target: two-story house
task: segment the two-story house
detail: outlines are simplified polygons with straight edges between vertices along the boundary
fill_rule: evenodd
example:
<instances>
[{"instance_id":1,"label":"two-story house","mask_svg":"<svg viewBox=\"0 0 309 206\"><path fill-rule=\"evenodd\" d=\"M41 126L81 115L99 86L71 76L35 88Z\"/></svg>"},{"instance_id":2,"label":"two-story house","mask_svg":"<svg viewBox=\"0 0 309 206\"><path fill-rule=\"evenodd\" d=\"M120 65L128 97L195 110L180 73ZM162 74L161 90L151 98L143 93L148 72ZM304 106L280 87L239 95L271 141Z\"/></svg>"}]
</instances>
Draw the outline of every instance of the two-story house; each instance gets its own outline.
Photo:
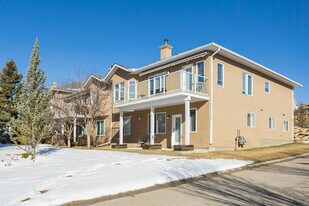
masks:
<instances>
[{"instance_id":1,"label":"two-story house","mask_svg":"<svg viewBox=\"0 0 309 206\"><path fill-rule=\"evenodd\" d=\"M100 80L111 86L112 91L110 97L113 110L103 119L97 121L104 121L104 125L109 128L109 132L104 133L105 137L122 146L131 145L136 146L140 140L149 137L150 144L160 144L166 148L171 148L177 145L192 145L196 148L234 148L236 136L240 134L246 139L246 148L289 143L293 141L293 111L294 89L302 86L302 85L274 71L215 43L211 43L173 56L171 47L166 39L164 45L160 47L160 60L140 68L131 68L116 64L111 67L105 77Z\"/></svg>"},{"instance_id":2,"label":"two-story house","mask_svg":"<svg viewBox=\"0 0 309 206\"><path fill-rule=\"evenodd\" d=\"M176 145L191 145L204 148L233 148L235 144L235 139L238 129L247 142L247 147L255 147L288 143L293 141L293 98L294 88L301 87L300 84L228 49L214 43L209 44L172 56L172 48L166 40L164 45L160 47L161 57L160 61L135 69L129 68L116 64L110 69L104 80L112 83L113 91L113 105L114 111L113 126L119 129L118 133L114 131L113 135L119 136L119 143L136 143L146 135L150 135L150 143L160 143L164 147L172 147ZM117 126L117 115L119 115L119 126Z\"/></svg>"}]
</instances>

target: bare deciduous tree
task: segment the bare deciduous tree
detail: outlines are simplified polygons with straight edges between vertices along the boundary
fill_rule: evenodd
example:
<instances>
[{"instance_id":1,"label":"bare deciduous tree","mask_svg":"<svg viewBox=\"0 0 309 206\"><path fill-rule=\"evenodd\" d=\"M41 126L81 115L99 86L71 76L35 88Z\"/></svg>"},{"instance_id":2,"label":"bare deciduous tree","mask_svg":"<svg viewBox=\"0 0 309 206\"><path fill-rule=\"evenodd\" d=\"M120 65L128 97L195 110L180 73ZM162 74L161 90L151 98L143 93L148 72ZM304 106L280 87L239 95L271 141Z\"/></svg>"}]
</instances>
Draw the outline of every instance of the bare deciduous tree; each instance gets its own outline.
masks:
<instances>
[{"instance_id":1,"label":"bare deciduous tree","mask_svg":"<svg viewBox=\"0 0 309 206\"><path fill-rule=\"evenodd\" d=\"M61 95L54 95L53 104L53 109L55 113L55 118L56 116L60 117L55 119L63 120L54 122L59 125L61 123L65 125L65 133L68 138L68 145L70 145L70 138L72 134L74 123L80 124L84 124L84 131L87 137L87 147L90 148L91 146L91 141L93 146L98 146L98 138L96 134L96 123L98 119L103 119L107 117L111 108L110 99L110 85L108 84L98 77L91 75L86 82L86 84L80 84L81 81L74 81L65 85L70 85L74 84L74 89L70 89L65 88L63 92L67 91L68 93ZM109 131L105 131L106 134ZM79 80L82 78L78 78ZM80 83L73 83L78 82Z\"/></svg>"}]
</instances>

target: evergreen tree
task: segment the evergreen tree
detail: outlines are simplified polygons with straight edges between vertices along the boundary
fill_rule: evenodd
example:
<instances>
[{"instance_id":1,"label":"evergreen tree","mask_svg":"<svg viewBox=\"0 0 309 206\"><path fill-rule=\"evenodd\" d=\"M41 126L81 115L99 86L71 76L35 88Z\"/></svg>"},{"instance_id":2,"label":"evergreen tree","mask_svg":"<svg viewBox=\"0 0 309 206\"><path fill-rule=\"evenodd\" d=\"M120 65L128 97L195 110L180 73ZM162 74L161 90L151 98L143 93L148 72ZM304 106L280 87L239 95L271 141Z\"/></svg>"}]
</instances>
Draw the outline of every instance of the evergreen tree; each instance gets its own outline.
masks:
<instances>
[{"instance_id":1,"label":"evergreen tree","mask_svg":"<svg viewBox=\"0 0 309 206\"><path fill-rule=\"evenodd\" d=\"M32 52L29 66L27 72L26 79L22 83L21 88L19 94L16 99L18 116L17 119L12 119L13 133L15 133L16 137L12 138L13 142L18 143L17 146L22 149L28 154L34 157L36 153L36 149L41 140L45 138L50 134L51 130L51 125L50 121L51 113L50 105L51 99L51 91L45 86L46 80L46 76L43 69L39 66L40 62L39 49L38 39L36 39Z\"/></svg>"},{"instance_id":2,"label":"evergreen tree","mask_svg":"<svg viewBox=\"0 0 309 206\"><path fill-rule=\"evenodd\" d=\"M18 73L18 70L16 65L14 61L10 60L6 62L6 66L3 68L1 73L0 74L0 125L3 126L9 126L8 124L11 119L17 117L16 103L15 98L16 100L16 93L18 92L19 88L19 84L22 78L22 74Z\"/></svg>"}]
</instances>

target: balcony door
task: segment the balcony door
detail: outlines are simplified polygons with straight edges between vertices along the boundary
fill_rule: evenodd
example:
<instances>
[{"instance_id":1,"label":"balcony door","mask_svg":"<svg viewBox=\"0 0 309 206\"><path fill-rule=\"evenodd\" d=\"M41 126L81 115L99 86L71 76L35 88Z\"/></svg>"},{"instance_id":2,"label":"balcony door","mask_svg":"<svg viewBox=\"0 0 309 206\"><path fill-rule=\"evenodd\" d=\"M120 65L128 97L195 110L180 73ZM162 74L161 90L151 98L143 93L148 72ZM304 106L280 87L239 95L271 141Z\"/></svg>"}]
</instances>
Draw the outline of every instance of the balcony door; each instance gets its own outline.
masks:
<instances>
[{"instance_id":1,"label":"balcony door","mask_svg":"<svg viewBox=\"0 0 309 206\"><path fill-rule=\"evenodd\" d=\"M184 75L184 87L186 90L190 90L191 92L193 89L194 83L194 79L193 68L192 70L193 65L187 65L183 67Z\"/></svg>"},{"instance_id":2,"label":"balcony door","mask_svg":"<svg viewBox=\"0 0 309 206\"><path fill-rule=\"evenodd\" d=\"M177 115L172 115L172 146L177 145L181 145L182 128L181 123L182 125L182 115L180 114L175 114Z\"/></svg>"}]
</instances>

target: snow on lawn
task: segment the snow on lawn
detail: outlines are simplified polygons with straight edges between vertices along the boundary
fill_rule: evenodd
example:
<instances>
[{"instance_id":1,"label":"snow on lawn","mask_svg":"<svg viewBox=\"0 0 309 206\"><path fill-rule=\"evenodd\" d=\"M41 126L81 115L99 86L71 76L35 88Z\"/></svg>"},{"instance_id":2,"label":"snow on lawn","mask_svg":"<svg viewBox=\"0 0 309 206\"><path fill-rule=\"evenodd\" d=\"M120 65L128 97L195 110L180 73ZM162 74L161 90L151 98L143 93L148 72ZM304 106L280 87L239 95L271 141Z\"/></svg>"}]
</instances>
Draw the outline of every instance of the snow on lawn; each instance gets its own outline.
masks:
<instances>
[{"instance_id":1,"label":"snow on lawn","mask_svg":"<svg viewBox=\"0 0 309 206\"><path fill-rule=\"evenodd\" d=\"M11 166L4 166L14 154L19 154L23 153L14 146L0 145L0 159L5 161L0 163L0 205L57 205L69 202L75 200L89 199L143 188L176 180L199 176L207 173L235 168L243 166L253 162L248 161L217 159L210 160L206 159L192 160L184 158L156 155L145 155L141 154L112 151L85 150L71 149L58 149L45 145L41 145L39 151L40 155L33 161L29 159L20 159L16 161L11 160Z\"/></svg>"}]
</instances>

